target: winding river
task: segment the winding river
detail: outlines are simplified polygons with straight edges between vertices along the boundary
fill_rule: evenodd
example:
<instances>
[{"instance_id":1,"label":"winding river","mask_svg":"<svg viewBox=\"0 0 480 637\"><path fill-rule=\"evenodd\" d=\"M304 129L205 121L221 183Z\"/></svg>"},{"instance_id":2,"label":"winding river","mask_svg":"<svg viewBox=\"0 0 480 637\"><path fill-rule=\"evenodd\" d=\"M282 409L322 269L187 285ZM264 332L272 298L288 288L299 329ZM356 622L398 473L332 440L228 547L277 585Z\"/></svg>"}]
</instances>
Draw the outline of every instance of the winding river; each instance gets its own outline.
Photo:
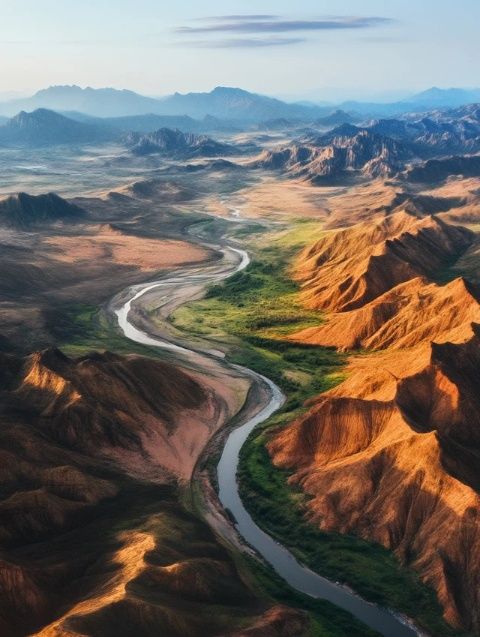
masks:
<instances>
[{"instance_id":1,"label":"winding river","mask_svg":"<svg viewBox=\"0 0 480 637\"><path fill-rule=\"evenodd\" d=\"M421 634L416 628L403 618L361 598L347 587L330 581L302 565L290 552L257 526L243 505L240 497L236 476L241 448L254 428L273 414L283 404L284 398L281 391L271 380L248 369L222 361L224 365L249 378L263 388L267 401L254 416L250 416L231 431L226 441L218 466L219 499L224 509L229 511L235 520L235 526L243 541L255 549L292 588L313 598L324 599L349 612L362 622L386 637L410 637ZM156 306L170 308L172 293L184 303L194 297L209 284L220 281L245 268L250 261L248 254L243 250L229 246L220 248L224 258L218 263L201 268L189 267L168 274L157 281L131 287L121 295L122 305L115 310L120 328L126 337L138 343L170 350L183 357L206 361L223 356L220 352L201 352L182 340L180 344L176 338L170 336L167 329L165 338L151 336L134 325L130 318L132 306L136 307L144 296L155 291Z\"/></svg>"}]
</instances>

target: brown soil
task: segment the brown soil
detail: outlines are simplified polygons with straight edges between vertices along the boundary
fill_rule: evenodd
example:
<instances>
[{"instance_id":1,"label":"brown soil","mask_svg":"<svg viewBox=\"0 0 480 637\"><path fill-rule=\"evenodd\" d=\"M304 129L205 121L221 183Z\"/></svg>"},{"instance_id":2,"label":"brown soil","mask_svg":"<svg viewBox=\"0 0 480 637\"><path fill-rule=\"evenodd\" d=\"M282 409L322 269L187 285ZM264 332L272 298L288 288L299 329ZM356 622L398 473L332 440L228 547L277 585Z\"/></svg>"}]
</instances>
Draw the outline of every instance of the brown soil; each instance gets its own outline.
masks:
<instances>
[{"instance_id":1,"label":"brown soil","mask_svg":"<svg viewBox=\"0 0 480 637\"><path fill-rule=\"evenodd\" d=\"M306 513L309 520L323 529L357 534L392 549L401 561L417 569L423 580L436 590L447 621L460 628L479 631L480 550L480 510L478 462L480 455L479 425L480 349L479 327L480 313L478 290L462 277L441 285L431 280L470 247L476 237L464 228L448 225L433 216L421 218L402 211L329 234L299 254L294 273L302 285L301 297L307 306L326 311L326 323L291 336L296 341L333 346L346 350L361 348L379 351L352 357L347 367L347 379L336 388L311 401L307 413L273 434L267 446L275 465L293 471L291 479L310 495Z\"/></svg>"}]
</instances>

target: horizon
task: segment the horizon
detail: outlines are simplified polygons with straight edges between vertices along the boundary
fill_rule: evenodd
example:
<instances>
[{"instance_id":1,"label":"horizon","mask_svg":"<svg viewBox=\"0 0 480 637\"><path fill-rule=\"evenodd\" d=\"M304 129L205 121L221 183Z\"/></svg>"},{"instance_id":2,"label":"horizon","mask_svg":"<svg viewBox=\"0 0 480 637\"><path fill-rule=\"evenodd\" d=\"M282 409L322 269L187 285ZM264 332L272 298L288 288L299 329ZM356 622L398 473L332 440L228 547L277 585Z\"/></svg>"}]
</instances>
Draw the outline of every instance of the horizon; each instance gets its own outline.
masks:
<instances>
[{"instance_id":1,"label":"horizon","mask_svg":"<svg viewBox=\"0 0 480 637\"><path fill-rule=\"evenodd\" d=\"M370 98L364 97L364 99L349 94L346 90L342 98L326 100L310 99L306 96L295 98L287 93L282 95L252 91L247 88L239 86L218 84L204 90L183 92L177 91L163 95L153 95L139 92L125 86L97 86L90 84L79 85L71 82L70 84L52 84L28 91L17 92L9 91L0 92L0 103L4 104L34 97L39 93L55 89L74 89L99 91L103 90L122 91L134 93L142 97L146 97L160 101L172 95L205 94L210 94L219 89L225 89L235 91L241 91L293 104L305 103L309 102L313 105L321 105L339 107L350 102L387 104L399 102L408 102L409 99L430 91L446 92L451 91L480 91L478 86L427 86L418 91L408 90L400 90L383 94L379 93L373 94Z\"/></svg>"},{"instance_id":2,"label":"horizon","mask_svg":"<svg viewBox=\"0 0 480 637\"><path fill-rule=\"evenodd\" d=\"M448 1L425 0L420 8L412 2L391 1L387 7L378 0L344 0L340 2L303 0L292 13L290 2L265 0L260 3L210 0L202 4L202 11L190 0L181 0L173 7L160 7L152 0L119 0L113 13L107 0L87 1L89 12L73 3L56 0L26 0L20 8L10 0L4 0L0 39L3 63L0 93L32 94L46 86L74 84L81 86L123 88L157 98L172 93L202 92L219 85L239 86L249 91L283 99L340 102L349 99L363 101L390 101L388 95L406 96L432 87L477 86L476 60L480 51L475 26L480 19L480 5L472 0L463 0L463 10L468 12L469 20ZM49 19L54 12L55 24Z\"/></svg>"}]
</instances>

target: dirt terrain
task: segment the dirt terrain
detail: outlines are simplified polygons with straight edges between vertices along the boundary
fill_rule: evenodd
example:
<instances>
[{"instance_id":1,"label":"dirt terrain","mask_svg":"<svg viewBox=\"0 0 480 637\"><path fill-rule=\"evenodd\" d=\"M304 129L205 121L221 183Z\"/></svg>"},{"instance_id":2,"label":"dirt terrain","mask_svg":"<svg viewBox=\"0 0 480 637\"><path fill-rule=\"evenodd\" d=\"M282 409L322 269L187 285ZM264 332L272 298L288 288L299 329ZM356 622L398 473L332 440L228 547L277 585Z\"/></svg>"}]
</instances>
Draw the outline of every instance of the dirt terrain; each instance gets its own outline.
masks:
<instances>
[{"instance_id":1,"label":"dirt terrain","mask_svg":"<svg viewBox=\"0 0 480 637\"><path fill-rule=\"evenodd\" d=\"M78 198L73 205L60 199L57 218L36 216L45 200L19 197L5 205L8 216L2 231L3 284L0 289L3 348L1 370L2 419L0 450L3 463L0 493L0 586L3 600L0 611L0 632L7 637L31 634L46 636L157 634L160 625L166 635L236 635L253 624L276 635L292 635L309 620L301 613L259 598L244 583L230 555L218 542L211 530L180 503L199 457L210 438L242 406L248 386L232 385L205 370L186 369L142 356L100 352L68 357L54 346L31 352L63 338L81 350L89 347L83 330L73 330L75 317L86 308L105 303L123 288L181 266L217 262L219 255L184 235L198 217L192 212L169 211L171 206L184 205L193 195L167 181L144 181L93 197ZM98 342L116 344L118 338L110 329ZM71 209L82 211L74 219L65 217Z\"/></svg>"},{"instance_id":2,"label":"dirt terrain","mask_svg":"<svg viewBox=\"0 0 480 637\"><path fill-rule=\"evenodd\" d=\"M447 621L458 628L479 631L478 594L480 579L479 561L475 559L479 543L478 422L480 294L462 264L477 246L477 238L471 230L446 223L438 217L402 210L326 234L298 255L291 274L301 283L300 297L305 305L324 313L325 323L286 337L296 342L332 346L353 353L346 370L346 380L336 388L310 401L307 413L273 434L267 446L275 465L292 471L291 482L299 485L309 496L305 514L311 522L325 530L356 534L392 549L402 562L418 570L423 580L436 590ZM448 212L449 220L459 222L453 211ZM451 189L441 194L454 196Z\"/></svg>"},{"instance_id":3,"label":"dirt terrain","mask_svg":"<svg viewBox=\"0 0 480 637\"><path fill-rule=\"evenodd\" d=\"M174 163L155 157L129 157L115 149L93 150L61 167L56 159L56 183L37 165L29 180L10 175L0 207L2 281L0 285L1 409L0 560L0 584L4 601L0 610L0 632L9 637L94 635L128 637L132 634L157 635L160 625L166 636L296 637L310 631L308 614L279 605L256 590L210 528L183 504L190 497L186 488L209 441L238 411L247 397L248 383L224 378L217 367L172 364L173 355L153 360L132 346L105 319L109 300L125 288L187 265L200 268L218 263L222 253L203 244L231 232L230 222L236 219L239 242L265 217L273 230L296 229L308 243L292 263L291 277L301 286L300 302L321 315L325 322L278 337L305 345L331 346L350 353L344 383L310 401L306 413L272 435L267 446L276 466L287 469L309 497L305 513L313 525L383 543L436 590L448 621L456 627L480 631L478 499L478 369L480 362L478 269L479 179L457 176L432 184L410 181L403 175L351 178L334 186L315 186L306 180L248 166L248 158ZM287 141L289 137L263 139L260 133L247 135L258 146ZM9 196L22 183L31 183L33 195ZM86 176L78 169L69 186L63 174L84 162ZM139 327L149 322L141 307L134 310ZM182 301L173 292L165 312ZM61 344L76 355L65 356L56 345ZM145 299L155 309L155 297Z\"/></svg>"}]
</instances>

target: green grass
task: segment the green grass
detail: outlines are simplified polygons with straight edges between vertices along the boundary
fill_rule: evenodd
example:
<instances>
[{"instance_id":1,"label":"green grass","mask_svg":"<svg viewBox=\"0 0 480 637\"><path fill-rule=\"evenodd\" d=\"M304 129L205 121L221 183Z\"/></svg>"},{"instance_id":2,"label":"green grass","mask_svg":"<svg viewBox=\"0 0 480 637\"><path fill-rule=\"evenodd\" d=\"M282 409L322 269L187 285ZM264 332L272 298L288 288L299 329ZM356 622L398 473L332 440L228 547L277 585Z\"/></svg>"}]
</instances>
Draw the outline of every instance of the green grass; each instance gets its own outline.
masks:
<instances>
[{"instance_id":1,"label":"green grass","mask_svg":"<svg viewBox=\"0 0 480 637\"><path fill-rule=\"evenodd\" d=\"M255 261L222 284L211 287L203 300L188 304L175 312L174 319L175 327L228 345L227 358L266 375L279 385L288 398L284 408L254 432L242 450L239 476L243 500L257 523L285 545L303 562L326 577L347 583L367 599L412 617L437 637L451 637L458 634L443 621L441 608L433 591L424 585L413 570L402 567L392 553L380 546L355 537L332 533L324 533L304 520L305 495L288 484L288 474L272 466L265 444L268 429L289 422L305 410L304 401L330 388L343 378L343 357L330 348L297 345L277 338L322 322L318 314L299 306L296 285L288 278L289 256L318 231L318 224L305 223L291 232L280 233L259 250ZM308 607L315 627L311 635L344 635L343 627L325 628L324 608L317 618L313 609ZM263 574L257 570L257 575L266 587L272 576L271 570ZM275 598L293 594L276 589ZM296 604L306 608L305 603L297 599ZM272 588L279 585L274 576Z\"/></svg>"},{"instance_id":2,"label":"green grass","mask_svg":"<svg viewBox=\"0 0 480 637\"><path fill-rule=\"evenodd\" d=\"M413 618L437 637L450 637L461 634L449 627L442 619L442 612L434 592L423 584L413 570L402 567L390 552L381 546L364 541L357 537L318 531L314 525L306 523L303 513L306 498L305 494L287 483L289 473L275 468L272 464L265 445L271 423L267 423L254 432L242 449L240 460L239 479L242 499L254 519L270 534L287 546L298 559L314 570L330 579L347 583L362 596L387 608L398 610ZM276 422L282 422L281 415Z\"/></svg>"},{"instance_id":3,"label":"green grass","mask_svg":"<svg viewBox=\"0 0 480 637\"><path fill-rule=\"evenodd\" d=\"M276 250L263 250L260 259L250 264L245 270L234 275L223 284L211 287L203 300L187 304L178 309L171 319L176 328L228 345L228 357L232 362L240 364L266 375L279 385L288 397L287 411L292 411L299 408L308 397L330 388L342 378L341 369L343 358L331 348L295 344L278 338L294 331L321 324L322 320L318 313L303 308L297 300L297 288L284 273L284 264L275 256Z\"/></svg>"},{"instance_id":4,"label":"green grass","mask_svg":"<svg viewBox=\"0 0 480 637\"><path fill-rule=\"evenodd\" d=\"M246 565L250 574L254 576L255 580L252 584L259 594L265 596L269 599L285 605L302 609L308 612L310 619L310 628L304 637L353 637L378 637L378 633L370 629L347 612L324 600L316 600L296 592L291 588L269 568L259 561L249 558Z\"/></svg>"},{"instance_id":5,"label":"green grass","mask_svg":"<svg viewBox=\"0 0 480 637\"><path fill-rule=\"evenodd\" d=\"M115 329L104 310L87 304L80 303L58 308L53 314L54 319L49 327L57 345L65 354L74 357L82 356L92 351L107 350L125 355L133 353L153 357L161 357L157 348L144 346L125 338L121 332Z\"/></svg>"}]
</instances>

